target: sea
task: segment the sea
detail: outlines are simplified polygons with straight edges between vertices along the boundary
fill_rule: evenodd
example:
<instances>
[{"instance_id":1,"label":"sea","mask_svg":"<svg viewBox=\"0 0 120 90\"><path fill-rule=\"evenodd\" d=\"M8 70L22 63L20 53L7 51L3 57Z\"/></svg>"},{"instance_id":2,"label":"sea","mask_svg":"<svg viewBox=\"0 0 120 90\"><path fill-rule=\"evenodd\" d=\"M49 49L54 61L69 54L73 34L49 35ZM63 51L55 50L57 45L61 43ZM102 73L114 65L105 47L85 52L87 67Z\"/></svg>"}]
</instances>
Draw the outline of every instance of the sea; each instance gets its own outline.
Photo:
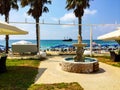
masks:
<instances>
[{"instance_id":1,"label":"sea","mask_svg":"<svg viewBox=\"0 0 120 90\"><path fill-rule=\"evenodd\" d=\"M78 42L76 41L78 40L69 41L55 40L40 40L40 48L41 50L45 50L53 46L60 45L64 45L62 44L67 45L71 45ZM103 45L103 44L106 45L104 44L110 45L114 45L119 44L115 41L110 41L96 40L91 40L94 42L98 44ZM11 47L12 43L14 43L20 41L22 40L9 40L9 47ZM90 40L84 40L81 42L88 44L89 47L90 44ZM0 40L0 45L6 46L5 45L5 40ZM24 40L26 41L33 42L31 43L36 44L36 40Z\"/></svg>"}]
</instances>

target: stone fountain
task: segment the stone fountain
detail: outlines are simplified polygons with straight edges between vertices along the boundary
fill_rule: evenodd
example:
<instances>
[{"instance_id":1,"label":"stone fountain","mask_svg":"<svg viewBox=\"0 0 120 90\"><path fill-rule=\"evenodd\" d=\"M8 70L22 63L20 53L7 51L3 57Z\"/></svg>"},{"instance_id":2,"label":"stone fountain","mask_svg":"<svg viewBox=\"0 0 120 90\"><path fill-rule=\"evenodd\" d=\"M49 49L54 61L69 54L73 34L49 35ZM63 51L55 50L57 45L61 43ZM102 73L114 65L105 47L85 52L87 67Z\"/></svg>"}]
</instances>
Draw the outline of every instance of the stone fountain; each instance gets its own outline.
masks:
<instances>
[{"instance_id":1,"label":"stone fountain","mask_svg":"<svg viewBox=\"0 0 120 90\"><path fill-rule=\"evenodd\" d=\"M84 58L83 55L84 51L83 47L87 46L85 45L87 44L83 44L81 39L79 35L78 38L78 43L73 44L73 46L77 47L76 54L75 58L74 56L74 61L77 62L84 62Z\"/></svg>"},{"instance_id":2,"label":"stone fountain","mask_svg":"<svg viewBox=\"0 0 120 90\"><path fill-rule=\"evenodd\" d=\"M99 65L98 60L97 60L93 58L83 57L84 50L83 47L87 45L85 44L83 44L81 39L79 35L78 37L78 43L74 44L73 44L76 48L77 46L76 55L77 56L70 58L65 58L65 60L60 63L60 65L62 69L62 70L70 72L81 73L88 73L95 72L99 70Z\"/></svg>"}]
</instances>

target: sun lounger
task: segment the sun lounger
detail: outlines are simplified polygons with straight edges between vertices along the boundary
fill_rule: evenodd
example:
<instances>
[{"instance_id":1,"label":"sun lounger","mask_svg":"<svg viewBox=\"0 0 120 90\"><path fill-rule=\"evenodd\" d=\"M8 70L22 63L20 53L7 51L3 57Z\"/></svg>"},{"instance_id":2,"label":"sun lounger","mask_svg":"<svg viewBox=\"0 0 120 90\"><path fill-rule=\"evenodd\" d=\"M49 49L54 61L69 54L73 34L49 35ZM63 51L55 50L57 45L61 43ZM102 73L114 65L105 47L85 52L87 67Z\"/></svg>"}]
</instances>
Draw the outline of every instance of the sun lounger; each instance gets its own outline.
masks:
<instances>
[{"instance_id":1,"label":"sun lounger","mask_svg":"<svg viewBox=\"0 0 120 90\"><path fill-rule=\"evenodd\" d=\"M1 56L0 61L0 73L2 73L7 71L6 67L6 63L7 55L3 56Z\"/></svg>"}]
</instances>

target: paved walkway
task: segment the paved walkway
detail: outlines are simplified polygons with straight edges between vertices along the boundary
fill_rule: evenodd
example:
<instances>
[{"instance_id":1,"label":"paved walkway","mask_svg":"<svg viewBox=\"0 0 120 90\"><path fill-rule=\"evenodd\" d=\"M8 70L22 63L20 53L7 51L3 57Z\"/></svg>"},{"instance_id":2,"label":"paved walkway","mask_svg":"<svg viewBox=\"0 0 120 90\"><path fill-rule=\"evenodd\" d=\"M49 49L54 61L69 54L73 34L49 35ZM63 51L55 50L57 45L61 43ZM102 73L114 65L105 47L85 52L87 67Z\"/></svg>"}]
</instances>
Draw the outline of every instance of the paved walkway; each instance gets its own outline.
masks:
<instances>
[{"instance_id":1,"label":"paved walkway","mask_svg":"<svg viewBox=\"0 0 120 90\"><path fill-rule=\"evenodd\" d=\"M69 82L78 82L84 89L85 90L120 90L120 68L115 67L102 63L100 63L100 71L96 73L89 74L73 73L62 71L59 65L59 64L63 59L66 56L52 56L47 59L48 60L43 61L40 63L39 72L35 80L36 85L37 84L46 83L52 83Z\"/></svg>"}]
</instances>

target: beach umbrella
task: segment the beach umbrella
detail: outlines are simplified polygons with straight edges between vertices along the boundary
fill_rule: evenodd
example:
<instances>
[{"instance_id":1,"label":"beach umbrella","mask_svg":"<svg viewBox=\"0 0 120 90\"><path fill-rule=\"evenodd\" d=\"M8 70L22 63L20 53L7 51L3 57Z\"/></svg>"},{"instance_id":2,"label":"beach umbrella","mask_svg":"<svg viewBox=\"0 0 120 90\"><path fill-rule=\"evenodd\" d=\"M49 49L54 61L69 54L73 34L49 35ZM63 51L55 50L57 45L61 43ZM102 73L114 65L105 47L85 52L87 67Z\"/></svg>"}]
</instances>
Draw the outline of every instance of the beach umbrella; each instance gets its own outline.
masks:
<instances>
[{"instance_id":1,"label":"beach umbrella","mask_svg":"<svg viewBox=\"0 0 120 90\"><path fill-rule=\"evenodd\" d=\"M68 47L68 45L62 44L57 46L61 47L59 48L64 48Z\"/></svg>"},{"instance_id":2,"label":"beach umbrella","mask_svg":"<svg viewBox=\"0 0 120 90\"><path fill-rule=\"evenodd\" d=\"M118 28L118 29L112 32L106 34L98 37L98 39L103 40L120 40L120 28Z\"/></svg>"},{"instance_id":3,"label":"beach umbrella","mask_svg":"<svg viewBox=\"0 0 120 90\"><path fill-rule=\"evenodd\" d=\"M0 21L0 35L17 35L28 34L28 32L21 29L15 26L13 26L7 23L3 22ZM7 43L6 45L6 52L8 52L8 49L9 43L7 47Z\"/></svg>"},{"instance_id":4,"label":"beach umbrella","mask_svg":"<svg viewBox=\"0 0 120 90\"><path fill-rule=\"evenodd\" d=\"M102 47L109 47L110 45L106 43L99 45Z\"/></svg>"},{"instance_id":5,"label":"beach umbrella","mask_svg":"<svg viewBox=\"0 0 120 90\"><path fill-rule=\"evenodd\" d=\"M62 44L61 45L51 46L51 48L64 48L68 47L68 45Z\"/></svg>"},{"instance_id":6,"label":"beach umbrella","mask_svg":"<svg viewBox=\"0 0 120 90\"><path fill-rule=\"evenodd\" d=\"M14 45L25 45L23 44L27 45L25 44L31 44L33 43L28 41L22 40L14 43L11 44Z\"/></svg>"},{"instance_id":7,"label":"beach umbrella","mask_svg":"<svg viewBox=\"0 0 120 90\"><path fill-rule=\"evenodd\" d=\"M28 34L28 32L21 29L15 26L13 26L7 23L3 22L0 21L0 35L15 35Z\"/></svg>"},{"instance_id":8,"label":"beach umbrella","mask_svg":"<svg viewBox=\"0 0 120 90\"><path fill-rule=\"evenodd\" d=\"M2 45L0 45L0 47L5 47Z\"/></svg>"},{"instance_id":9,"label":"beach umbrella","mask_svg":"<svg viewBox=\"0 0 120 90\"><path fill-rule=\"evenodd\" d=\"M119 44L112 44L110 45L116 47L120 46Z\"/></svg>"},{"instance_id":10,"label":"beach umbrella","mask_svg":"<svg viewBox=\"0 0 120 90\"><path fill-rule=\"evenodd\" d=\"M76 48L72 45L68 45L68 48Z\"/></svg>"}]
</instances>

